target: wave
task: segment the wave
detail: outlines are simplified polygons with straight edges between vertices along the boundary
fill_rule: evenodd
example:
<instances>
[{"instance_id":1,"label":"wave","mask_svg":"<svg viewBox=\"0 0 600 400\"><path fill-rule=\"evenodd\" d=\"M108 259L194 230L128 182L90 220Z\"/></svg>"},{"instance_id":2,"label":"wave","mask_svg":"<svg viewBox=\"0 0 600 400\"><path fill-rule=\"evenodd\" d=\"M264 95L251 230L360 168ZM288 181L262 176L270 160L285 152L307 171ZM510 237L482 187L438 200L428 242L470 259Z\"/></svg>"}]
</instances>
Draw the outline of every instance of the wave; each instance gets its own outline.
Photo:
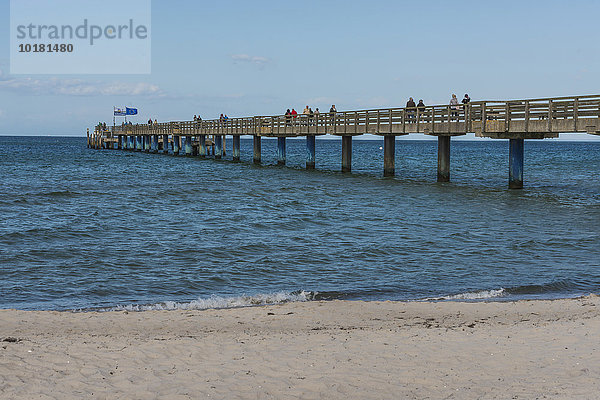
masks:
<instances>
[{"instance_id":1,"label":"wave","mask_svg":"<svg viewBox=\"0 0 600 400\"><path fill-rule=\"evenodd\" d=\"M239 296L229 297L213 296L206 298L201 298L188 302L182 302L168 301L152 304L141 304L119 305L115 307L103 308L95 311L144 311L167 310L198 310L217 309L236 308L256 306L274 305L292 302L304 302L317 300L318 294L314 292L306 291L296 291L294 292L277 292L265 294L258 294L250 296ZM91 311L89 310L80 310L83 311Z\"/></svg>"},{"instance_id":2,"label":"wave","mask_svg":"<svg viewBox=\"0 0 600 400\"><path fill-rule=\"evenodd\" d=\"M596 286L595 282L587 282L583 283L572 281L561 280L546 284L534 285L526 285L507 288L503 288L484 290L479 290L461 293L421 299L419 301L467 300L483 300L497 298L519 299L524 298L553 298L576 297L587 293L600 290L600 285Z\"/></svg>"},{"instance_id":3,"label":"wave","mask_svg":"<svg viewBox=\"0 0 600 400\"><path fill-rule=\"evenodd\" d=\"M503 297L507 294L507 290L503 288L498 289L485 290L470 292L461 293L452 295L448 295L439 297L429 298L420 299L420 301L431 301L454 300L481 300L494 298Z\"/></svg>"}]
</instances>

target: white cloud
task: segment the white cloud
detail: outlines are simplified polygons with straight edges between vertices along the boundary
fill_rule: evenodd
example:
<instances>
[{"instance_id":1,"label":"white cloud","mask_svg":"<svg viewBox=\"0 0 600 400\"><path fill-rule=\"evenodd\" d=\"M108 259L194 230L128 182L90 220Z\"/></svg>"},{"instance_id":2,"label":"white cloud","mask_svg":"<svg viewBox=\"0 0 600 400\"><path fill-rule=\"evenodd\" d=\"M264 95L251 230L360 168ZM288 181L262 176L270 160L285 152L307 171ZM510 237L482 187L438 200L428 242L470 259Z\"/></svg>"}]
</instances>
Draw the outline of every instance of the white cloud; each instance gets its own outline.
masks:
<instances>
[{"instance_id":1,"label":"white cloud","mask_svg":"<svg viewBox=\"0 0 600 400\"><path fill-rule=\"evenodd\" d=\"M7 77L0 69L0 91L9 91L27 94L46 95L87 96L95 96L99 95L104 96L155 96L160 97L164 96L164 92L156 85L147 83L101 82L87 81L79 79L64 79L56 78L40 79L28 77L27 78Z\"/></svg>"},{"instance_id":2,"label":"white cloud","mask_svg":"<svg viewBox=\"0 0 600 400\"><path fill-rule=\"evenodd\" d=\"M237 54L231 56L232 60L237 63L239 62L248 63L254 64L259 66L263 66L266 64L271 62L272 61L268 58L260 56L252 56L245 54Z\"/></svg>"}]
</instances>

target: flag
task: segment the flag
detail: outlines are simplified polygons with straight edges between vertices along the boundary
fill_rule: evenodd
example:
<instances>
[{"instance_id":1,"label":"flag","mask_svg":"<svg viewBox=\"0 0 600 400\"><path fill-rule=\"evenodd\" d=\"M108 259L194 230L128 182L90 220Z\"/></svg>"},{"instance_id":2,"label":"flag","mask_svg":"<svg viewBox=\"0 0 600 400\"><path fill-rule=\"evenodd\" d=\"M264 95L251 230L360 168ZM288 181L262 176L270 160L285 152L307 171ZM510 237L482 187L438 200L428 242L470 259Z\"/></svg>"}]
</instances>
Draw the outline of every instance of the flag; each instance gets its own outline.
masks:
<instances>
[{"instance_id":1,"label":"flag","mask_svg":"<svg viewBox=\"0 0 600 400\"><path fill-rule=\"evenodd\" d=\"M137 108L132 108L126 107L126 115L137 115L138 111Z\"/></svg>"},{"instance_id":2,"label":"flag","mask_svg":"<svg viewBox=\"0 0 600 400\"><path fill-rule=\"evenodd\" d=\"M124 110L121 108L114 108L114 116L123 116L127 115L125 110Z\"/></svg>"}]
</instances>

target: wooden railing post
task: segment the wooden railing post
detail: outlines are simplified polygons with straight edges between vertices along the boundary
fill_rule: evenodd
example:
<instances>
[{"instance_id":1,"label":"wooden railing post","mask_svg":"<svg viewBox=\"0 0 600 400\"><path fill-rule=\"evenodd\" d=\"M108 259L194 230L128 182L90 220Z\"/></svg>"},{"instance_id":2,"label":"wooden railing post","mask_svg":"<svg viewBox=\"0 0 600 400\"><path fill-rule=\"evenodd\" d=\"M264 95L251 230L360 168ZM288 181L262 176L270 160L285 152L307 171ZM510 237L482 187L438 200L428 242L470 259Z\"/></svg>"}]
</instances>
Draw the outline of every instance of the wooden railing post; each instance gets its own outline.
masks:
<instances>
[{"instance_id":1,"label":"wooden railing post","mask_svg":"<svg viewBox=\"0 0 600 400\"><path fill-rule=\"evenodd\" d=\"M553 110L553 101L551 100L549 100L548 105L548 122L547 126L548 132L552 132L552 128Z\"/></svg>"},{"instance_id":2,"label":"wooden railing post","mask_svg":"<svg viewBox=\"0 0 600 400\"><path fill-rule=\"evenodd\" d=\"M525 103L525 132L529 132L530 113L530 103L531 102L527 101Z\"/></svg>"},{"instance_id":3,"label":"wooden railing post","mask_svg":"<svg viewBox=\"0 0 600 400\"><path fill-rule=\"evenodd\" d=\"M574 117L573 115L574 121L574 131L576 132L578 128L578 113L579 103L579 99L577 96L574 100Z\"/></svg>"},{"instance_id":4,"label":"wooden railing post","mask_svg":"<svg viewBox=\"0 0 600 400\"><path fill-rule=\"evenodd\" d=\"M486 127L487 112L486 111L486 102L482 102L482 114L481 112L482 118L482 123L481 132L482 134L485 133Z\"/></svg>"}]
</instances>

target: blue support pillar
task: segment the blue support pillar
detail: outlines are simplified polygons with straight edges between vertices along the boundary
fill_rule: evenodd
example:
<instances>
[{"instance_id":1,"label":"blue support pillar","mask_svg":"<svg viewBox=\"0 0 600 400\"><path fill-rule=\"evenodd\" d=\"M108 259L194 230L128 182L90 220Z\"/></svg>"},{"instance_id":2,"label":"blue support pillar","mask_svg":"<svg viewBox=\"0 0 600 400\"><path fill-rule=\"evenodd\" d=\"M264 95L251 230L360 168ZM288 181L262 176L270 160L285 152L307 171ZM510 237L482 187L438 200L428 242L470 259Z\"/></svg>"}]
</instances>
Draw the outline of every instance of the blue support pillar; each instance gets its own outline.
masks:
<instances>
[{"instance_id":1,"label":"blue support pillar","mask_svg":"<svg viewBox=\"0 0 600 400\"><path fill-rule=\"evenodd\" d=\"M142 140L140 135L136 135L135 137L136 143L136 151L141 151L142 149Z\"/></svg>"},{"instance_id":2,"label":"blue support pillar","mask_svg":"<svg viewBox=\"0 0 600 400\"><path fill-rule=\"evenodd\" d=\"M438 161L437 182L450 182L450 160L451 136L438 136Z\"/></svg>"},{"instance_id":3,"label":"blue support pillar","mask_svg":"<svg viewBox=\"0 0 600 400\"><path fill-rule=\"evenodd\" d=\"M235 134L232 138L233 160L234 161L240 161L240 136Z\"/></svg>"},{"instance_id":4,"label":"blue support pillar","mask_svg":"<svg viewBox=\"0 0 600 400\"><path fill-rule=\"evenodd\" d=\"M185 136L185 155L188 156L192 156L192 137L190 136Z\"/></svg>"},{"instance_id":5,"label":"blue support pillar","mask_svg":"<svg viewBox=\"0 0 600 400\"><path fill-rule=\"evenodd\" d=\"M151 144L150 140L151 136L149 135L144 135L145 145L145 152L150 152L151 148Z\"/></svg>"},{"instance_id":6,"label":"blue support pillar","mask_svg":"<svg viewBox=\"0 0 600 400\"><path fill-rule=\"evenodd\" d=\"M253 139L253 163L256 164L261 164L261 137L254 134Z\"/></svg>"},{"instance_id":7,"label":"blue support pillar","mask_svg":"<svg viewBox=\"0 0 600 400\"><path fill-rule=\"evenodd\" d=\"M315 169L315 154L316 142L315 137L314 135L310 135L306 137L307 158L306 159L306 169Z\"/></svg>"},{"instance_id":8,"label":"blue support pillar","mask_svg":"<svg viewBox=\"0 0 600 400\"><path fill-rule=\"evenodd\" d=\"M174 155L178 155L179 153L180 137L177 135L173 135L173 153Z\"/></svg>"},{"instance_id":9,"label":"blue support pillar","mask_svg":"<svg viewBox=\"0 0 600 400\"><path fill-rule=\"evenodd\" d=\"M351 172L352 154L352 136L342 136L342 169L341 167L342 172Z\"/></svg>"},{"instance_id":10,"label":"blue support pillar","mask_svg":"<svg viewBox=\"0 0 600 400\"><path fill-rule=\"evenodd\" d=\"M277 140L277 165L285 165L286 163L286 138L284 137L278 137Z\"/></svg>"},{"instance_id":11,"label":"blue support pillar","mask_svg":"<svg viewBox=\"0 0 600 400\"><path fill-rule=\"evenodd\" d=\"M523 189L523 177L524 155L524 139L509 139L509 189Z\"/></svg>"},{"instance_id":12,"label":"blue support pillar","mask_svg":"<svg viewBox=\"0 0 600 400\"><path fill-rule=\"evenodd\" d=\"M395 145L396 137L393 135L384 135L384 177L395 176Z\"/></svg>"},{"instance_id":13,"label":"blue support pillar","mask_svg":"<svg viewBox=\"0 0 600 400\"><path fill-rule=\"evenodd\" d=\"M214 153L215 159L221 159L222 157L222 135L217 135L215 137L214 135L215 144L214 149L215 155Z\"/></svg>"},{"instance_id":14,"label":"blue support pillar","mask_svg":"<svg viewBox=\"0 0 600 400\"><path fill-rule=\"evenodd\" d=\"M206 135L199 135L199 156L202 157L206 157L207 153L206 144Z\"/></svg>"}]
</instances>

